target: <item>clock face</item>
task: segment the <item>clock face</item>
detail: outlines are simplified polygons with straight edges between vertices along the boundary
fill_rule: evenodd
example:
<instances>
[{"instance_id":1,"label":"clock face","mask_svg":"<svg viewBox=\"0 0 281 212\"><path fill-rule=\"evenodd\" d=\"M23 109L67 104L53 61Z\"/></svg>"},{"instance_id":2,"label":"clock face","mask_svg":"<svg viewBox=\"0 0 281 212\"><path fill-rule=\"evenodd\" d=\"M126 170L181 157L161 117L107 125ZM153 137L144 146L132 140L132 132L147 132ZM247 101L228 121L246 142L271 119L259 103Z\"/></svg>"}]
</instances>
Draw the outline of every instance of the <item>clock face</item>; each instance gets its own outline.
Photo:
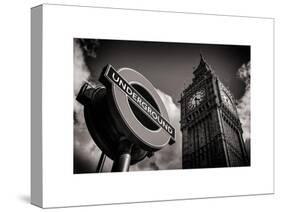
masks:
<instances>
[{"instance_id":1,"label":"clock face","mask_svg":"<svg viewBox=\"0 0 281 212\"><path fill-rule=\"evenodd\" d=\"M235 113L235 110L234 105L231 99L228 95L223 89L221 93L222 95L222 100L225 105L233 112Z\"/></svg>"},{"instance_id":2,"label":"clock face","mask_svg":"<svg viewBox=\"0 0 281 212\"><path fill-rule=\"evenodd\" d=\"M205 91L203 90L199 90L201 91L197 91L194 95L192 95L188 102L188 109L191 109L189 110L193 109L199 105L200 105L203 100L205 95Z\"/></svg>"}]
</instances>

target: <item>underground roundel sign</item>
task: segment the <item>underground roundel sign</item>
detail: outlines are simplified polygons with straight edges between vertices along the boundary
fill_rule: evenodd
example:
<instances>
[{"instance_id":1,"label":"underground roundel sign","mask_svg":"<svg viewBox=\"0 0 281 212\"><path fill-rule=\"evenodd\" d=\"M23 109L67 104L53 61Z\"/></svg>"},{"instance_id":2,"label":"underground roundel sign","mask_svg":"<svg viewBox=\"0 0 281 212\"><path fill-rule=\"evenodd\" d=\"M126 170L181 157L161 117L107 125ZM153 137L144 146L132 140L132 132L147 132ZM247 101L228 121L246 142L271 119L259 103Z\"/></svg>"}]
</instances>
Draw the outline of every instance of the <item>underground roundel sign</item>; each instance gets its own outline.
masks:
<instances>
[{"instance_id":1,"label":"underground roundel sign","mask_svg":"<svg viewBox=\"0 0 281 212\"><path fill-rule=\"evenodd\" d=\"M149 151L155 151L160 149L169 143L172 144L175 140L175 130L169 122L169 119L167 111L161 99L153 85L142 75L138 72L129 68L122 68L117 71L110 65L107 65L101 75L100 80L106 87L110 93L108 101L112 109L111 112L117 123L120 123L120 127L124 127L128 129L129 137L140 145L145 149Z\"/></svg>"}]
</instances>

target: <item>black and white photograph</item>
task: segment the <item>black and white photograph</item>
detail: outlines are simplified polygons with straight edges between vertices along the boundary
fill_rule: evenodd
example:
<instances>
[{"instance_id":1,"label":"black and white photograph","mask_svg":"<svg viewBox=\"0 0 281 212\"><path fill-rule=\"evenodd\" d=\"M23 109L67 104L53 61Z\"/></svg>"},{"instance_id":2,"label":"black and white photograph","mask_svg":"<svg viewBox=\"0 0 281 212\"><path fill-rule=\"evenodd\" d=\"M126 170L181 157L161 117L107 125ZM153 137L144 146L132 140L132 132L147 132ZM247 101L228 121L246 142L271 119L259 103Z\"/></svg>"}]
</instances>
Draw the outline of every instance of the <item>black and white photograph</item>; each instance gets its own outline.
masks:
<instances>
[{"instance_id":1,"label":"black and white photograph","mask_svg":"<svg viewBox=\"0 0 281 212\"><path fill-rule=\"evenodd\" d=\"M246 45L164 42L152 41L118 40L73 38L73 67L74 71L73 112L73 174L91 173L166 170L185 169L219 168L251 166L251 46Z\"/></svg>"},{"instance_id":2,"label":"black and white photograph","mask_svg":"<svg viewBox=\"0 0 281 212\"><path fill-rule=\"evenodd\" d=\"M275 82L277 77L274 69L275 19L246 14L235 15L235 11L205 11L197 8L193 11L186 8L162 7L162 2L154 8L113 6L106 5L102 6L43 4L31 7L31 57L30 92L31 100L30 191L30 203L43 208L73 207L109 205L108 210L125 204L132 205L132 211L138 203L148 203L147 209L162 211L177 210L170 201L187 200L189 210L229 208L233 211L242 210L238 206L248 205L247 210L252 210L260 195L275 194L275 125ZM21 88L12 82L13 78L8 78L10 83L5 90L18 101L15 106L20 107L20 95L11 95L20 93ZM12 112L9 117L13 125L18 118ZM16 93L6 90L12 86L20 90ZM235 201L244 195L245 203ZM157 209L149 205L162 205L163 209ZM212 8L219 8L212 2ZM14 54L12 65L16 59Z\"/></svg>"}]
</instances>

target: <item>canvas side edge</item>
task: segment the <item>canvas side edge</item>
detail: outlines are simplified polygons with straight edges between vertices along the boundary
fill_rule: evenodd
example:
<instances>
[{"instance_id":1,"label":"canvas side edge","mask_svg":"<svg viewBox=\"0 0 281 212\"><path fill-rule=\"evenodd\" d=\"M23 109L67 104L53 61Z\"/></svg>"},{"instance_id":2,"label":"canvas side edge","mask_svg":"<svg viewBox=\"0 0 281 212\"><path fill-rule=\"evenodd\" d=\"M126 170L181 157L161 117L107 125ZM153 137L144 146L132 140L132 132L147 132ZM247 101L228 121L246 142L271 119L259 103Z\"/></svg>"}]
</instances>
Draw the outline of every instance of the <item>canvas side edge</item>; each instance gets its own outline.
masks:
<instances>
[{"instance_id":1,"label":"canvas side edge","mask_svg":"<svg viewBox=\"0 0 281 212\"><path fill-rule=\"evenodd\" d=\"M43 206L43 185L42 148L42 70L42 66L43 28L43 5L31 9L31 204L41 207Z\"/></svg>"}]
</instances>

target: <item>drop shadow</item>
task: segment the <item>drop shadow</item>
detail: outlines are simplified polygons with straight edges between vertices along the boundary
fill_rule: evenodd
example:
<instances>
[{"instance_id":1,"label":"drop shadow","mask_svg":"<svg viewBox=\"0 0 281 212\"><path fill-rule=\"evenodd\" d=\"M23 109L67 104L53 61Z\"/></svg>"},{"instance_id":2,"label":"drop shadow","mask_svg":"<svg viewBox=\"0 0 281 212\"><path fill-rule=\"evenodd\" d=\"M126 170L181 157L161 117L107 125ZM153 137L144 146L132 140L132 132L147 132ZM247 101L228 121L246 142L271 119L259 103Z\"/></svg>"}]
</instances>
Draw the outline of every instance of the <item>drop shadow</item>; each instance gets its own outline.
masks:
<instances>
[{"instance_id":1,"label":"drop shadow","mask_svg":"<svg viewBox=\"0 0 281 212\"><path fill-rule=\"evenodd\" d=\"M18 197L20 201L21 200L22 202L29 203L30 203L30 196L26 194L23 194Z\"/></svg>"}]
</instances>

